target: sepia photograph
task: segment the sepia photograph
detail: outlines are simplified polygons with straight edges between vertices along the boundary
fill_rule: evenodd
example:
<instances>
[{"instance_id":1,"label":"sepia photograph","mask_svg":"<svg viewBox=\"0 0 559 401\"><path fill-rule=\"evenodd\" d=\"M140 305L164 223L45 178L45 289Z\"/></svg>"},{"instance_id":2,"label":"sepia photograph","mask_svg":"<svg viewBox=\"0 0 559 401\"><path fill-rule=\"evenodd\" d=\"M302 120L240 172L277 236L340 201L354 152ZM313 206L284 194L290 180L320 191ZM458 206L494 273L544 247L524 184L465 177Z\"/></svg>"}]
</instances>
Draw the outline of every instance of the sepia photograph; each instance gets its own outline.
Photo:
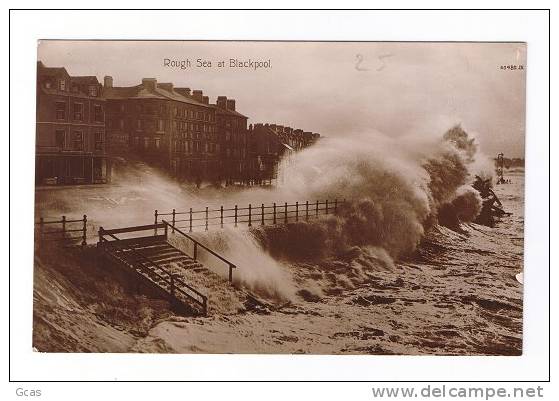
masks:
<instances>
[{"instance_id":1,"label":"sepia photograph","mask_svg":"<svg viewBox=\"0 0 559 401\"><path fill-rule=\"evenodd\" d=\"M32 349L42 353L91 353L445 355L519 356L523 354L524 194L527 46L526 42L432 42L43 40L37 43Z\"/></svg>"}]
</instances>

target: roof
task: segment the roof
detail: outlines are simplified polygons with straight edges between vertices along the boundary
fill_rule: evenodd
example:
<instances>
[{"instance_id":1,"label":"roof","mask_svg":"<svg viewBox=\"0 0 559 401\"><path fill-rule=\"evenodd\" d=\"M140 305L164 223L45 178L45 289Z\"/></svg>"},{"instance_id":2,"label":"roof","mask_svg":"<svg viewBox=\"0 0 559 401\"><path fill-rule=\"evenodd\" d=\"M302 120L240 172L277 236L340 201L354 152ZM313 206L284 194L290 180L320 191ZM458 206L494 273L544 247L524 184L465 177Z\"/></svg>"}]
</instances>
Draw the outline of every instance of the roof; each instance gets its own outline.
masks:
<instances>
[{"instance_id":1,"label":"roof","mask_svg":"<svg viewBox=\"0 0 559 401\"><path fill-rule=\"evenodd\" d=\"M41 61L38 61L37 66L38 86L43 93L51 95L60 95L86 99L91 97L87 93L64 90L66 91L59 90L59 87L56 83L49 88L47 88L44 81L50 81L54 77L64 76L64 79L69 79L68 85L75 83L89 85L91 84L98 85L99 83L96 76L70 76L64 67L45 67ZM100 101L105 100L101 97L94 97Z\"/></svg>"},{"instance_id":2,"label":"roof","mask_svg":"<svg viewBox=\"0 0 559 401\"><path fill-rule=\"evenodd\" d=\"M38 75L58 75L60 74L69 75L67 71L64 67L47 67L40 61L38 61L37 65L37 69Z\"/></svg>"},{"instance_id":3,"label":"roof","mask_svg":"<svg viewBox=\"0 0 559 401\"><path fill-rule=\"evenodd\" d=\"M111 87L109 88L105 87L103 93L106 99L153 99L172 100L193 105L209 107L209 105L199 102L191 98L182 95L175 90L169 91L162 89L158 84L154 89L150 89L141 84L140 85L129 87Z\"/></svg>"},{"instance_id":4,"label":"roof","mask_svg":"<svg viewBox=\"0 0 559 401\"><path fill-rule=\"evenodd\" d=\"M228 115L245 118L249 118L248 117L236 111L221 108L214 104L211 105L211 107L215 108L218 114L223 114Z\"/></svg>"}]
</instances>

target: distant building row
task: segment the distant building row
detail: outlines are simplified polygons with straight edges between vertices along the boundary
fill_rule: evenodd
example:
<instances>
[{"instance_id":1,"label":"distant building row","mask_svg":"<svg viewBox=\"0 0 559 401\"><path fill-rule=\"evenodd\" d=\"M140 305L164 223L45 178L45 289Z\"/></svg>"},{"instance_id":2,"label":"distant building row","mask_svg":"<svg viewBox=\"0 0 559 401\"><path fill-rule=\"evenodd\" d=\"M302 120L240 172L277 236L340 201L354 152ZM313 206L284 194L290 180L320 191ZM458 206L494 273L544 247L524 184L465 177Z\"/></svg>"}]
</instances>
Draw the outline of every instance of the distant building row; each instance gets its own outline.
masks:
<instances>
[{"instance_id":1,"label":"distant building row","mask_svg":"<svg viewBox=\"0 0 559 401\"><path fill-rule=\"evenodd\" d=\"M129 87L114 87L112 77L105 77L103 85L93 76L70 76L64 68L49 68L38 62L37 97L36 179L38 184L106 183L111 177L111 161L118 157L126 158L133 153L144 161L164 167L176 178L197 182L258 184L276 178L279 160L286 154L297 151L315 142L320 135L274 124L258 124L247 127L248 117L236 111L235 100L219 95L215 104L211 104L201 90L174 87L172 83L158 83L154 78L144 78L140 85Z\"/></svg>"}]
</instances>

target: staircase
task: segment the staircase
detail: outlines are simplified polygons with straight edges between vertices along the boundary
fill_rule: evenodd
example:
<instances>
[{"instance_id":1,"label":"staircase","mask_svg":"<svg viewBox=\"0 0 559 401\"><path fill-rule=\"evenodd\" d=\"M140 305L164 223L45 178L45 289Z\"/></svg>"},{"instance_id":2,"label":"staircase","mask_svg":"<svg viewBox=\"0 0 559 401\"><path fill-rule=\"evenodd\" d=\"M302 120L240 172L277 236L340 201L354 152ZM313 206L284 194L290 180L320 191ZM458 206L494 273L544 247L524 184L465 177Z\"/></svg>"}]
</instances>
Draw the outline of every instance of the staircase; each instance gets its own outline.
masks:
<instances>
[{"instance_id":1,"label":"staircase","mask_svg":"<svg viewBox=\"0 0 559 401\"><path fill-rule=\"evenodd\" d=\"M197 251L192 257L169 243L166 228L164 235L154 235L123 239L117 238L116 234L127 233L137 230L154 230L154 225L108 230L100 228L98 246L105 256L119 265L149 285L154 286L165 297L187 314L194 312L198 314L206 315L213 312L219 312L223 314L232 314L244 309L246 304L255 301L252 295L245 291L234 287L227 279L217 274L195 259ZM202 247L223 260L223 258L196 241L197 247ZM229 278L231 278L233 264L227 261L229 265ZM160 228L165 228L163 222Z\"/></svg>"}]
</instances>

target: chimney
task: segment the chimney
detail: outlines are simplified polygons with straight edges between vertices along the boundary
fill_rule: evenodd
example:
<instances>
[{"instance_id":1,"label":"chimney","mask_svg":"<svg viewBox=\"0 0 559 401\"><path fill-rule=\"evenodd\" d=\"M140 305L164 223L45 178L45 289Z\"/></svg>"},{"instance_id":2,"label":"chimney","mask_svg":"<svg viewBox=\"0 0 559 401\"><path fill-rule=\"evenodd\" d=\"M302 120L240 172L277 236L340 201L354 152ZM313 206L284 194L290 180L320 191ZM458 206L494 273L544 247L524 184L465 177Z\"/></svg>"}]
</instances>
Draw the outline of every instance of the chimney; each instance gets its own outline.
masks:
<instances>
[{"instance_id":1,"label":"chimney","mask_svg":"<svg viewBox=\"0 0 559 401\"><path fill-rule=\"evenodd\" d=\"M233 99L227 99L226 104L228 110L235 111L235 100Z\"/></svg>"},{"instance_id":2,"label":"chimney","mask_svg":"<svg viewBox=\"0 0 559 401\"><path fill-rule=\"evenodd\" d=\"M142 85L147 89L151 90L155 90L155 89L157 85L157 80L154 78L143 78L142 81Z\"/></svg>"},{"instance_id":3,"label":"chimney","mask_svg":"<svg viewBox=\"0 0 559 401\"><path fill-rule=\"evenodd\" d=\"M202 99L204 104L209 104L209 97L207 96L203 96Z\"/></svg>"},{"instance_id":4,"label":"chimney","mask_svg":"<svg viewBox=\"0 0 559 401\"><path fill-rule=\"evenodd\" d=\"M221 108L222 109L226 109L227 105L227 97L225 96L218 96L217 99L216 103L217 107Z\"/></svg>"},{"instance_id":5,"label":"chimney","mask_svg":"<svg viewBox=\"0 0 559 401\"><path fill-rule=\"evenodd\" d=\"M169 92L173 92L173 83L161 83L157 85L159 86L158 87L165 90Z\"/></svg>"},{"instance_id":6,"label":"chimney","mask_svg":"<svg viewBox=\"0 0 559 401\"><path fill-rule=\"evenodd\" d=\"M110 76L105 76L104 79L104 87L107 88L112 88L113 86L113 78Z\"/></svg>"},{"instance_id":7,"label":"chimney","mask_svg":"<svg viewBox=\"0 0 559 401\"><path fill-rule=\"evenodd\" d=\"M192 95L193 93L193 98L197 101L201 103L203 102L203 91L201 90L193 90Z\"/></svg>"},{"instance_id":8,"label":"chimney","mask_svg":"<svg viewBox=\"0 0 559 401\"><path fill-rule=\"evenodd\" d=\"M174 90L184 96L189 97L191 96L191 92L190 88L174 88Z\"/></svg>"}]
</instances>

